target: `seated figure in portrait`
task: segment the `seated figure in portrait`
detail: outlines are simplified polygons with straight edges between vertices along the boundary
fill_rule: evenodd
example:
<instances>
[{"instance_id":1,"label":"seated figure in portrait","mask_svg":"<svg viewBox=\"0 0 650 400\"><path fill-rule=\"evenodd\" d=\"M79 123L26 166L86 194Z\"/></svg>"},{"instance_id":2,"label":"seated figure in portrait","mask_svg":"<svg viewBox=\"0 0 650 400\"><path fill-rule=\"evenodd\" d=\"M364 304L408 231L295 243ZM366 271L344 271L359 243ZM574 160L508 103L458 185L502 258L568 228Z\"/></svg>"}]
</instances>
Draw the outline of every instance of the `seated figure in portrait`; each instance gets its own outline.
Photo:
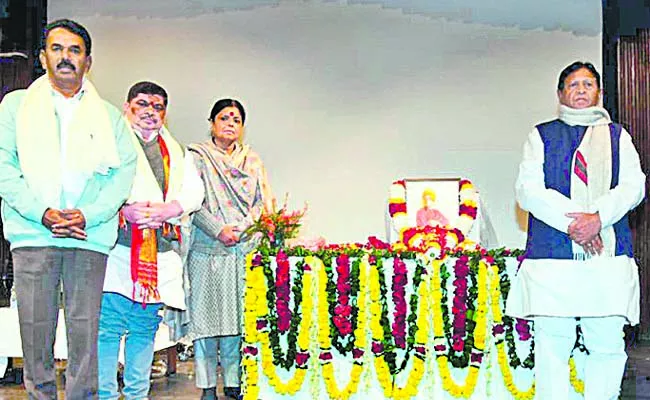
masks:
<instances>
[{"instance_id":1,"label":"seated figure in portrait","mask_svg":"<svg viewBox=\"0 0 650 400\"><path fill-rule=\"evenodd\" d=\"M436 196L435 191L427 187L422 194L422 207L417 211L416 218L416 227L433 226L447 227L449 224L449 220L441 211L436 208Z\"/></svg>"}]
</instances>

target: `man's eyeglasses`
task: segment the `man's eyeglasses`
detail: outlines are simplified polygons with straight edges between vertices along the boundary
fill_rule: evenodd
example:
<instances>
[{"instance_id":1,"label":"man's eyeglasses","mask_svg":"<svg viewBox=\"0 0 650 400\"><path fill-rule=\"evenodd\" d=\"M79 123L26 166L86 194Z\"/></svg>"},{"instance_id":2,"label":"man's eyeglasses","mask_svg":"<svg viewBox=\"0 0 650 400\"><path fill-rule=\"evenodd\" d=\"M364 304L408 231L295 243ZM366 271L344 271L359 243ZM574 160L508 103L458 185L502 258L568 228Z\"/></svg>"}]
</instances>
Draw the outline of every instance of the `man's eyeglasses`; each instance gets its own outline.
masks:
<instances>
[{"instance_id":1,"label":"man's eyeglasses","mask_svg":"<svg viewBox=\"0 0 650 400\"><path fill-rule=\"evenodd\" d=\"M154 110L158 112L162 112L166 110L166 108L164 104L152 102L148 102L144 100L136 100L136 105L141 108L146 108L150 105Z\"/></svg>"}]
</instances>

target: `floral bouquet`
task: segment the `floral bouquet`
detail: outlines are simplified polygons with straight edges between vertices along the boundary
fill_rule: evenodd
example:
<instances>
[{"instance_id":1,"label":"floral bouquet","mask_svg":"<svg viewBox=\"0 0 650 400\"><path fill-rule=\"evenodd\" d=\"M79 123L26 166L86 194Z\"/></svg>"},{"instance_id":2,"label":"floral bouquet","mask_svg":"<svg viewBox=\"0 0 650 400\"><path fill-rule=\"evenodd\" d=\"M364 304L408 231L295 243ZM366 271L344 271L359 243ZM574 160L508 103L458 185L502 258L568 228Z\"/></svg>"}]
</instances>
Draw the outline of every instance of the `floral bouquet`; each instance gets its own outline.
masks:
<instances>
[{"instance_id":1,"label":"floral bouquet","mask_svg":"<svg viewBox=\"0 0 650 400\"><path fill-rule=\"evenodd\" d=\"M278 210L274 199L272 210L264 210L258 219L244 231L243 236L251 236L257 234L261 236L260 244L269 247L283 247L287 239L291 239L296 237L302 224L301 221L306 211L306 206L301 210L297 210L291 212L287 210L287 197L285 196L284 205Z\"/></svg>"}]
</instances>

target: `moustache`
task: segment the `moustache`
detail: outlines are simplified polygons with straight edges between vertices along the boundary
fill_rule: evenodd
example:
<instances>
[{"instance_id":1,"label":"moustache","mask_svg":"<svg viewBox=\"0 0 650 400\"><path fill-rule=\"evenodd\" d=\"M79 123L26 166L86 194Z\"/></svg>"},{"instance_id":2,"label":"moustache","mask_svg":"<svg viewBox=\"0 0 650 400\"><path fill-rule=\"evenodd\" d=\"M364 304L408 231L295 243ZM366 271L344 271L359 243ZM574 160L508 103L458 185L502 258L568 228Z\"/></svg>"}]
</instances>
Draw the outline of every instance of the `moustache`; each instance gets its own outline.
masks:
<instances>
[{"instance_id":1,"label":"moustache","mask_svg":"<svg viewBox=\"0 0 650 400\"><path fill-rule=\"evenodd\" d=\"M64 59L56 66L57 70L58 70L65 67L69 68L73 71L76 71L76 67L69 61Z\"/></svg>"}]
</instances>

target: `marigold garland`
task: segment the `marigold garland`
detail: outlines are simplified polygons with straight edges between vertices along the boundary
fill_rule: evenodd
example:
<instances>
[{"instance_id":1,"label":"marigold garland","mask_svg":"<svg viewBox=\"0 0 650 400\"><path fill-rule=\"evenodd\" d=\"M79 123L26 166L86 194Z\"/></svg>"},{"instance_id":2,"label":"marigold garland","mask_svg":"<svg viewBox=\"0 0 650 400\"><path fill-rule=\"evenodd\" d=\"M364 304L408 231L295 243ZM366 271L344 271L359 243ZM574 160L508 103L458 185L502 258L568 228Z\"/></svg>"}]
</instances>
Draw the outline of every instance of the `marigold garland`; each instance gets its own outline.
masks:
<instances>
[{"instance_id":1,"label":"marigold garland","mask_svg":"<svg viewBox=\"0 0 650 400\"><path fill-rule=\"evenodd\" d=\"M296 369L293 376L285 383L278 377L275 365L276 363L270 337L269 309L268 304L275 304L273 297L268 299L264 294L272 293L268 285L263 284L264 279L269 280L268 274L265 270L266 264L261 260L252 258L246 263L250 265L246 277L251 278L254 283L249 286L249 290L257 292L256 299L257 312L251 311L245 311L245 321L247 328L251 328L250 318L256 313L257 319L256 328L257 334L247 335L244 354L251 353L243 364L246 369L247 385L249 381L249 371L250 373L250 383L257 387L257 382L252 382L257 373L251 367L252 360L257 361L256 357L257 351L249 340L258 340L260 349L262 369L270 384L277 393L293 395L301 389L307 374L307 362L309 358L310 330L313 312L312 279L312 272L308 265L301 263L296 268L303 271L302 282L302 302L297 302L302 308L302 316L299 326L299 332L297 338L298 351L295 356ZM254 392L259 393L259 388L254 388L246 393L248 399L256 399ZM245 301L253 301L253 295L250 299L245 297ZM260 273L267 277L259 277ZM296 312L293 317L298 317ZM273 278L269 282L274 283Z\"/></svg>"},{"instance_id":2,"label":"marigold garland","mask_svg":"<svg viewBox=\"0 0 650 400\"><path fill-rule=\"evenodd\" d=\"M455 288L452 307L448 308L447 303L448 299L447 280L452 276L447 270L446 263L440 263L440 289L442 293L441 301L443 329L446 340L446 344L436 343L436 353L446 352L448 360L455 368L466 368L470 363L472 358L482 357L475 350L473 333L476 331L477 321L474 317L476 310L477 298L479 290L476 280L478 265L477 254L451 254L458 257L454 264L454 284ZM454 323L450 322L448 311L449 308L454 318ZM473 284L469 288L466 281L468 275L471 279Z\"/></svg>"},{"instance_id":3,"label":"marigold garland","mask_svg":"<svg viewBox=\"0 0 650 400\"><path fill-rule=\"evenodd\" d=\"M478 380L479 370L482 361L486 338L487 324L486 314L487 310L487 265L482 261L478 264L477 290L478 288L476 315L475 319L476 327L474 333L474 344L470 358L469 370L464 385L457 384L451 375L445 342L447 341L443 326L443 314L441 282L440 272L443 262L435 259L432 263L432 275L431 279L433 320L434 334L434 348L436 352L436 360L442 382L443 389L455 397L469 398L473 393Z\"/></svg>"},{"instance_id":4,"label":"marigold garland","mask_svg":"<svg viewBox=\"0 0 650 400\"><path fill-rule=\"evenodd\" d=\"M415 395L426 371L429 331L433 329L433 341L437 365L443 389L455 397L469 397L474 393L483 359L488 326L486 312L491 311L494 321L492 332L496 340L495 345L498 365L506 388L516 399L533 399L535 391L535 383L526 391L519 390L513 380L512 358L509 352L501 300L508 294L503 279L507 272L501 257L515 255L505 251L489 251L463 252L469 259L460 263L469 265L471 271L466 277L473 280L466 301L466 305L475 304L475 308L466 310L466 332L455 329L454 343L465 335L464 355L468 357L468 370L462 384L455 382L450 369L453 363L450 357L452 328L444 323L446 295L443 274L445 270L442 260L429 261L402 248L396 253L397 247L376 248L365 245L351 245L311 252L299 249L279 251L276 258L278 264L277 273L284 273L287 254L302 257L291 271L291 285L286 285L295 296L291 311L286 294L282 296L292 323L285 335L297 334L294 355L290 356L287 348L286 360L295 371L286 383L277 374L277 363L271 338L274 324L278 322L277 288L272 288L279 281L284 286L285 282L270 271L270 258L276 250L264 247L246 257L246 291L244 297L244 325L243 368L244 400L259 399L259 373L260 366L270 385L279 394L295 395L303 387L308 369L317 364L309 363L310 355L318 354L320 370L328 396L333 399L346 399L358 392L364 369L364 353L369 350L365 329L370 329L376 376L386 398L408 399ZM331 305L328 300L327 269L321 260L335 257L344 253L362 260L355 260L358 278L352 279L354 267L350 268L348 302L357 312L357 319L354 325L352 353L354 361L347 384L341 388L336 382L332 352ZM401 257L417 260L413 281L407 285L415 290L411 295L404 361L398 365L395 361L396 336L405 331L397 307L404 308L403 282L393 282L394 323L390 323L387 304L388 288L383 277L382 260L393 257L394 279L402 280L404 263ZM569 360L571 386L579 393L584 393L584 382L578 378L574 357ZM411 369L403 387L396 385L395 378L405 367L409 355L413 356ZM315 330L320 350L315 354L310 334L314 311L318 320ZM449 315L464 312L457 301ZM455 271L458 279L456 289L463 289L462 275ZM448 252L449 256L459 258L459 253ZM454 297L463 298L461 290ZM318 301L316 311L313 301Z\"/></svg>"},{"instance_id":5,"label":"marigold garland","mask_svg":"<svg viewBox=\"0 0 650 400\"><path fill-rule=\"evenodd\" d=\"M269 339L270 346L273 356L273 364L289 370L293 367L298 355L297 348L297 341L299 326L303 319L300 314L300 309L303 297L304 275L303 261L297 261L293 283L293 288L290 289L289 278L290 264L286 253L281 249L277 252L276 261L277 267L275 271L275 278L271 264L269 254L257 254L252 261L253 266L260 266L266 279L268 291L265 296L267 301L267 315L258 317L257 329L266 331ZM287 349L284 358L280 342L280 336L281 332L287 332ZM276 295L276 290L270 289L280 282L280 286L277 290L282 293L283 301L275 301ZM294 307L293 312L289 311L289 291L294 293ZM304 355L300 355L303 360Z\"/></svg>"},{"instance_id":6,"label":"marigold garland","mask_svg":"<svg viewBox=\"0 0 650 400\"><path fill-rule=\"evenodd\" d=\"M331 398L345 400L358 391L358 387L364 370L363 356L366 346L366 337L365 333L366 319L367 267L359 268L359 291L357 301L358 312L353 352L354 362L347 385L341 389L337 384L332 361L330 331L330 318L327 291L327 280L326 269L321 260L315 257L307 257L307 263L315 270L319 271L318 294L318 341L320 349L319 357L326 390Z\"/></svg>"},{"instance_id":7,"label":"marigold garland","mask_svg":"<svg viewBox=\"0 0 650 400\"><path fill-rule=\"evenodd\" d=\"M515 399L529 400L533 399L535 394L535 386L534 382L528 390L524 391L520 390L514 382L505 349L505 338L502 330L495 335L496 339L497 357L499 366L501 371L505 386ZM490 292L491 296L491 309L494 323L496 327L503 324L503 318L500 301L501 296L499 267L494 264L491 268Z\"/></svg>"},{"instance_id":8,"label":"marigold garland","mask_svg":"<svg viewBox=\"0 0 650 400\"><path fill-rule=\"evenodd\" d=\"M360 289L359 278L359 269L360 261L358 258L351 262L348 254L342 253L335 257L336 268L332 268L330 264L324 265L323 268L326 274L327 283L325 292L330 318L330 322L329 326L332 345L338 350L341 355L346 355L354 348L355 334L356 329L359 325L358 320L358 308L356 305ZM333 276L336 269L337 275L336 280Z\"/></svg>"},{"instance_id":9,"label":"marigold garland","mask_svg":"<svg viewBox=\"0 0 650 400\"><path fill-rule=\"evenodd\" d=\"M385 317L385 305L381 299L382 274L381 263L376 262L370 263L370 277L369 282L371 307L371 314L370 325L373 344L374 361L377 378L384 392L384 398L408 399L417 393L417 388L424 375L427 350L426 346L429 332L429 290L427 280L422 278L425 269L419 265L414 278L414 285L417 292L411 299L411 313L417 312L414 323L408 330L414 332L414 338L407 341L414 344L406 350L407 356L414 349L415 353L412 369L403 388L394 384L394 376L406 366L407 359L405 359L398 371L392 372L390 360L394 360L395 355L392 351L392 347L384 346L386 331L386 321L382 322Z\"/></svg>"},{"instance_id":10,"label":"marigold garland","mask_svg":"<svg viewBox=\"0 0 650 400\"><path fill-rule=\"evenodd\" d=\"M258 400L259 388L258 351L255 345L257 341L257 332L256 323L258 312L263 312L266 310L258 308L258 294L262 294L265 288L263 274L260 268L252 268L253 252L246 256L246 267L245 274L246 290L244 296L244 342L242 362L243 371L244 393L244 400Z\"/></svg>"},{"instance_id":11,"label":"marigold garland","mask_svg":"<svg viewBox=\"0 0 650 400\"><path fill-rule=\"evenodd\" d=\"M396 351L399 333L392 329L388 316L387 290L382 259L372 255L368 258L372 268L377 270L376 280L370 279L371 298L378 300L371 303L371 332L373 340L372 351L375 355L375 364L379 363L379 369L383 371L385 366L390 376L395 376L405 369L415 344L415 335L417 331L418 302L418 288L422 281L425 270L424 266L417 260L412 286L414 290L409 301L410 311L406 321L408 325L408 335L405 340L407 344L402 361L398 365ZM397 262L398 269L406 266ZM400 257L399 253L392 258ZM394 275L394 279L400 279ZM377 362L377 358L382 359Z\"/></svg>"},{"instance_id":12,"label":"marigold garland","mask_svg":"<svg viewBox=\"0 0 650 400\"><path fill-rule=\"evenodd\" d=\"M494 335L500 337L505 335L505 346L509 360L509 364L513 369L519 367L532 370L535 364L534 353L534 341L531 334L530 327L531 322L517 318L513 318L503 315L502 322L498 323L493 329ZM498 275L500 275L500 279L498 283L501 297L507 299L511 286L510 279L506 270L505 260L504 256L522 256L518 250L513 253L509 252L511 251L498 249L489 251L485 255L487 262L498 267ZM514 331L518 332L519 341L523 342L530 341L530 348L528 354L523 361L518 356L515 342Z\"/></svg>"},{"instance_id":13,"label":"marigold garland","mask_svg":"<svg viewBox=\"0 0 650 400\"><path fill-rule=\"evenodd\" d=\"M580 394L584 394L584 381L579 378L578 379L577 370L573 356L569 359L570 381L571 385L576 392Z\"/></svg>"}]
</instances>

